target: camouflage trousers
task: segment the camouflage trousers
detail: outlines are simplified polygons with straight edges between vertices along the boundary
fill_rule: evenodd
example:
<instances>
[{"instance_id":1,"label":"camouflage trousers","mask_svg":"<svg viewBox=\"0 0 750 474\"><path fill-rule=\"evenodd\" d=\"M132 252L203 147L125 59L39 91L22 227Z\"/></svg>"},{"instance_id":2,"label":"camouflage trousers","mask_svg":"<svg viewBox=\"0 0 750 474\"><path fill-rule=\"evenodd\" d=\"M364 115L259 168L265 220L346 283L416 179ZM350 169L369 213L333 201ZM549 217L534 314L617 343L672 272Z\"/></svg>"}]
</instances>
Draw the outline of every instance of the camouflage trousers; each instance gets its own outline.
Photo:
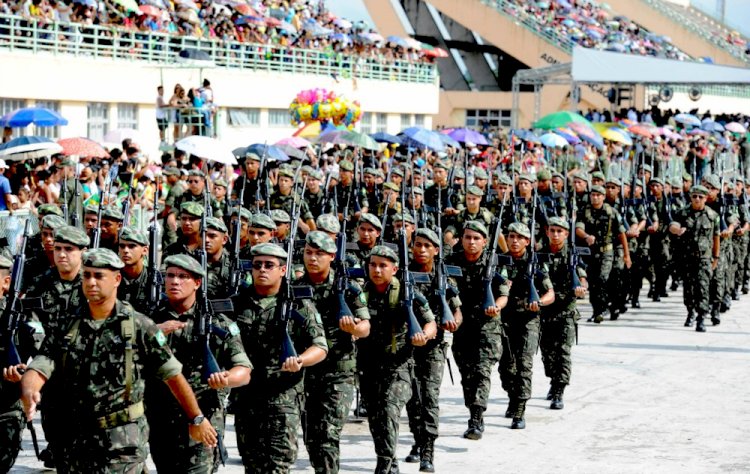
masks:
<instances>
[{"instance_id":1,"label":"camouflage trousers","mask_svg":"<svg viewBox=\"0 0 750 474\"><path fill-rule=\"evenodd\" d=\"M540 348L546 377L550 378L552 383L562 385L568 385L570 381L572 366L571 350L576 341L577 320L581 317L576 309L572 309L553 316L544 316L540 322Z\"/></svg>"},{"instance_id":2,"label":"camouflage trousers","mask_svg":"<svg viewBox=\"0 0 750 474\"><path fill-rule=\"evenodd\" d=\"M452 350L461 378L465 406L470 409L478 407L486 411L491 385L491 377L493 369L500 359L503 350L502 339L503 329L499 318L491 319L483 314L479 315L472 314L472 318L485 318L484 324L480 324L474 321L465 319L464 322L454 334ZM474 310L475 313L482 310Z\"/></svg>"},{"instance_id":3,"label":"camouflage trousers","mask_svg":"<svg viewBox=\"0 0 750 474\"><path fill-rule=\"evenodd\" d=\"M149 413L150 434L149 441L152 458L158 472L178 472L196 474L211 474L215 461L218 456L218 448L210 449L190 438L184 416L173 416L165 417ZM224 420L223 411L217 410L212 412L204 411L205 415L219 434L223 436L224 431ZM154 409L150 407L150 412Z\"/></svg>"},{"instance_id":4,"label":"camouflage trousers","mask_svg":"<svg viewBox=\"0 0 750 474\"><path fill-rule=\"evenodd\" d=\"M540 321L539 317L516 316L512 314L506 316L504 327L506 337L503 338L503 351L499 366L499 370L502 387L508 394L511 399L528 400L531 396L533 361L539 342Z\"/></svg>"},{"instance_id":5,"label":"camouflage trousers","mask_svg":"<svg viewBox=\"0 0 750 474\"><path fill-rule=\"evenodd\" d=\"M360 379L362 394L366 403L369 428L373 439L376 455L381 458L395 459L398 441L399 421L402 410L412 395L411 376L413 368L413 361L409 360L399 366L381 367L373 365L366 367L361 367L362 373Z\"/></svg>"},{"instance_id":6,"label":"camouflage trousers","mask_svg":"<svg viewBox=\"0 0 750 474\"><path fill-rule=\"evenodd\" d=\"M340 436L352 404L354 391L354 374L347 372L336 372L316 375L308 368L305 380L305 407L303 422L304 439L311 463L316 473L330 473L334 474L339 472L340 450Z\"/></svg>"},{"instance_id":7,"label":"camouflage trousers","mask_svg":"<svg viewBox=\"0 0 750 474\"><path fill-rule=\"evenodd\" d=\"M447 347L447 342L441 341L437 343L430 343L423 347L414 348L414 378L412 384L417 387L406 406L410 429L414 437L416 444L421 446L427 438L434 439L438 437L439 419L439 396L445 365L445 351Z\"/></svg>"},{"instance_id":8,"label":"camouflage trousers","mask_svg":"<svg viewBox=\"0 0 750 474\"><path fill-rule=\"evenodd\" d=\"M733 250L734 256L731 274L733 278L732 289L739 292L744 280L745 267L747 256L749 239L747 234L740 236L733 236Z\"/></svg>"},{"instance_id":9,"label":"camouflage trousers","mask_svg":"<svg viewBox=\"0 0 750 474\"><path fill-rule=\"evenodd\" d=\"M0 472L4 473L10 471L16 460L21 444L22 433L24 427L23 414L21 410L20 402L16 402L12 407L0 415Z\"/></svg>"},{"instance_id":10,"label":"camouflage trousers","mask_svg":"<svg viewBox=\"0 0 750 474\"><path fill-rule=\"evenodd\" d=\"M588 265L587 269L589 288L589 298L595 315L600 314L607 310L609 303L608 289L607 285L613 264L613 253L593 254L588 260Z\"/></svg>"},{"instance_id":11,"label":"camouflage trousers","mask_svg":"<svg viewBox=\"0 0 750 474\"><path fill-rule=\"evenodd\" d=\"M612 309L619 309L624 304L629 286L623 283L627 281L629 270L625 267L624 260L624 252L622 248L616 248L613 261L613 267L607 282L607 291L609 299L609 304Z\"/></svg>"},{"instance_id":12,"label":"camouflage trousers","mask_svg":"<svg viewBox=\"0 0 750 474\"><path fill-rule=\"evenodd\" d=\"M718 267L714 271L710 283L710 304L718 306L723 301L726 294L727 286L727 282L729 275L732 256L732 250L731 239L721 239Z\"/></svg>"},{"instance_id":13,"label":"camouflage trousers","mask_svg":"<svg viewBox=\"0 0 750 474\"><path fill-rule=\"evenodd\" d=\"M58 473L137 474L147 471L146 460L148 453L147 445L149 429L145 415L135 421L110 429L87 428L79 426L80 430L72 429L68 431L68 436L59 437L56 442L61 448L55 452L55 461Z\"/></svg>"},{"instance_id":14,"label":"camouflage trousers","mask_svg":"<svg viewBox=\"0 0 750 474\"><path fill-rule=\"evenodd\" d=\"M656 233L650 235L650 247L649 251L653 277L653 287L657 294L665 292L669 273L670 249L670 242L669 237L662 233Z\"/></svg>"},{"instance_id":15,"label":"camouflage trousers","mask_svg":"<svg viewBox=\"0 0 750 474\"><path fill-rule=\"evenodd\" d=\"M280 474L289 472L297 456L297 432L300 426L300 408L298 394L292 389L270 400L262 399L252 402L245 401L236 409L235 418L235 429L238 443L238 447L246 473L269 474Z\"/></svg>"},{"instance_id":16,"label":"camouflage trousers","mask_svg":"<svg viewBox=\"0 0 750 474\"><path fill-rule=\"evenodd\" d=\"M629 286L631 298L635 301L639 300L639 295L643 285L644 278L650 279L649 266L649 259L646 248L645 250L641 245L635 252L631 253L632 266L629 272Z\"/></svg>"},{"instance_id":17,"label":"camouflage trousers","mask_svg":"<svg viewBox=\"0 0 750 474\"><path fill-rule=\"evenodd\" d=\"M691 265L685 265L685 271L683 274L683 300L686 307L689 312L694 312L700 315L705 315L709 313L711 308L709 296L711 280L712 280L711 257L703 258L699 256L694 256L690 258Z\"/></svg>"}]
</instances>

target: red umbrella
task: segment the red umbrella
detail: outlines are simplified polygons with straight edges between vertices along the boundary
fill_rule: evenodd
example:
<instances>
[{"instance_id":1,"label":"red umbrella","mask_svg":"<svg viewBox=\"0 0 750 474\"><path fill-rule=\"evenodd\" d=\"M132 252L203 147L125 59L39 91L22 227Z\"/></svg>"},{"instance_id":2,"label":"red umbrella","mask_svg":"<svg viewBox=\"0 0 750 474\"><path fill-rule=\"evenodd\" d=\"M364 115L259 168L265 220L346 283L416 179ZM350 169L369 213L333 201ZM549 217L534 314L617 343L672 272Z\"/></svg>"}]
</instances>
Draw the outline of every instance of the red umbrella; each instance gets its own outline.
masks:
<instances>
[{"instance_id":1,"label":"red umbrella","mask_svg":"<svg viewBox=\"0 0 750 474\"><path fill-rule=\"evenodd\" d=\"M266 19L265 17L265 22L266 26L271 27L276 27L280 25L281 23L282 22L278 19L273 17L267 17Z\"/></svg>"},{"instance_id":2,"label":"red umbrella","mask_svg":"<svg viewBox=\"0 0 750 474\"><path fill-rule=\"evenodd\" d=\"M140 5L139 8L140 12L145 15L154 17L159 18L162 14L162 10L152 5Z\"/></svg>"},{"instance_id":3,"label":"red umbrella","mask_svg":"<svg viewBox=\"0 0 750 474\"><path fill-rule=\"evenodd\" d=\"M642 136L648 138L653 138L652 128L638 124L629 126L628 130L633 134Z\"/></svg>"},{"instance_id":4,"label":"red umbrella","mask_svg":"<svg viewBox=\"0 0 750 474\"><path fill-rule=\"evenodd\" d=\"M242 15L249 16L260 16L257 12L248 5L246 4L238 4L234 6L235 10Z\"/></svg>"},{"instance_id":5,"label":"red umbrella","mask_svg":"<svg viewBox=\"0 0 750 474\"><path fill-rule=\"evenodd\" d=\"M105 158L109 157L109 154L101 145L94 141L87 138L79 137L75 138L69 138L58 140L58 144L62 146L63 148L62 154L67 156L76 155L80 157Z\"/></svg>"},{"instance_id":6,"label":"red umbrella","mask_svg":"<svg viewBox=\"0 0 750 474\"><path fill-rule=\"evenodd\" d=\"M444 58L448 57L448 52L445 50L441 48L434 48L432 49L426 49L422 51L423 55L425 56L439 58Z\"/></svg>"}]
</instances>

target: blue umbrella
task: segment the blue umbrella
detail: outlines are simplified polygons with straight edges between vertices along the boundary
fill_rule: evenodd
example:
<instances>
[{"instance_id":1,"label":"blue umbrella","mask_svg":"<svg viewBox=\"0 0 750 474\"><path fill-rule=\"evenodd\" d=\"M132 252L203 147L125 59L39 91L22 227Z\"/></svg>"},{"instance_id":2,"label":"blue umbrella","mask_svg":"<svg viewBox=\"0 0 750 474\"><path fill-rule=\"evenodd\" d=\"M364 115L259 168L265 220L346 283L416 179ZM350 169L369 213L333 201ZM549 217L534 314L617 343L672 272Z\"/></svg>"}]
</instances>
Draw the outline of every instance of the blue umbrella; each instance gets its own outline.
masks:
<instances>
[{"instance_id":1,"label":"blue umbrella","mask_svg":"<svg viewBox=\"0 0 750 474\"><path fill-rule=\"evenodd\" d=\"M33 159L43 157L47 157L63 151L63 147L49 138L38 136L22 136L13 139L4 144L0 145L0 158L7 160L16 160Z\"/></svg>"},{"instance_id":2,"label":"blue umbrella","mask_svg":"<svg viewBox=\"0 0 750 474\"><path fill-rule=\"evenodd\" d=\"M443 151L445 147L439 133L419 127L411 127L404 130L400 135L404 144L414 146L420 148L429 148L435 151Z\"/></svg>"},{"instance_id":3,"label":"blue umbrella","mask_svg":"<svg viewBox=\"0 0 750 474\"><path fill-rule=\"evenodd\" d=\"M374 139L376 142L385 143L391 143L400 145L402 142L401 138L397 137L397 136L382 132L378 132L376 133L370 134L370 137Z\"/></svg>"},{"instance_id":4,"label":"blue umbrella","mask_svg":"<svg viewBox=\"0 0 750 474\"><path fill-rule=\"evenodd\" d=\"M257 144L253 144L247 147L246 153L254 153L262 157L264 154L264 150L267 158L271 161L277 161L284 162L290 160L289 156L285 153L279 148L275 146L271 145Z\"/></svg>"},{"instance_id":5,"label":"blue umbrella","mask_svg":"<svg viewBox=\"0 0 750 474\"><path fill-rule=\"evenodd\" d=\"M443 143L444 145L449 146L456 148L461 148L461 143L460 143L448 135L442 133L438 133L438 135L440 139Z\"/></svg>"},{"instance_id":6,"label":"blue umbrella","mask_svg":"<svg viewBox=\"0 0 750 474\"><path fill-rule=\"evenodd\" d=\"M561 136L554 133L547 133L542 135L540 139L541 143L546 147L556 148L555 147L561 148L569 145L567 140Z\"/></svg>"},{"instance_id":7,"label":"blue umbrella","mask_svg":"<svg viewBox=\"0 0 750 474\"><path fill-rule=\"evenodd\" d=\"M351 43L352 41L349 35L341 33L336 33L332 35L331 34L330 40L333 41L338 41L344 43Z\"/></svg>"},{"instance_id":8,"label":"blue umbrella","mask_svg":"<svg viewBox=\"0 0 750 474\"><path fill-rule=\"evenodd\" d=\"M0 126L13 128L20 127L24 127L30 124L44 127L66 125L68 124L68 120L63 117L56 112L42 107L30 107L19 109L0 118Z\"/></svg>"},{"instance_id":9,"label":"blue umbrella","mask_svg":"<svg viewBox=\"0 0 750 474\"><path fill-rule=\"evenodd\" d=\"M698 127L702 126L701 125L701 120L694 115L686 113L681 113L674 116L675 121L684 125L690 125Z\"/></svg>"},{"instance_id":10,"label":"blue umbrella","mask_svg":"<svg viewBox=\"0 0 750 474\"><path fill-rule=\"evenodd\" d=\"M409 46L407 42L402 38L394 35L391 35L386 38L387 41L396 45L404 48L408 48Z\"/></svg>"},{"instance_id":11,"label":"blue umbrella","mask_svg":"<svg viewBox=\"0 0 750 474\"><path fill-rule=\"evenodd\" d=\"M714 121L709 120L704 122L703 121L701 128L702 128L707 131L720 132L726 131L723 125L719 123Z\"/></svg>"}]
</instances>

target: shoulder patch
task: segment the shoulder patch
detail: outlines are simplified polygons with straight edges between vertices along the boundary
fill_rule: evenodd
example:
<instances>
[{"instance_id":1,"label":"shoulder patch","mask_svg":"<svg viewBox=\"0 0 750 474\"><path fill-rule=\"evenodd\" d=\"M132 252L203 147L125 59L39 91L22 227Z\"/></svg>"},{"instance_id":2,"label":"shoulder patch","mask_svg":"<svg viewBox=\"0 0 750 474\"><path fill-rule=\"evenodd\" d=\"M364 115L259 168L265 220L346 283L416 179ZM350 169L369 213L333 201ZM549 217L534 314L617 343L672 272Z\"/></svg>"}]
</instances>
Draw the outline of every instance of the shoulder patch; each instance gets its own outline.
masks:
<instances>
[{"instance_id":1,"label":"shoulder patch","mask_svg":"<svg viewBox=\"0 0 750 474\"><path fill-rule=\"evenodd\" d=\"M363 291L358 296L360 302L365 306L367 305L367 298Z\"/></svg>"},{"instance_id":2,"label":"shoulder patch","mask_svg":"<svg viewBox=\"0 0 750 474\"><path fill-rule=\"evenodd\" d=\"M160 347L164 345L167 341L166 337L162 331L160 330L159 329L155 335L155 338Z\"/></svg>"},{"instance_id":3,"label":"shoulder patch","mask_svg":"<svg viewBox=\"0 0 750 474\"><path fill-rule=\"evenodd\" d=\"M228 329L230 333L232 336L236 336L240 334L240 330L238 326L235 322L233 322L229 325Z\"/></svg>"},{"instance_id":4,"label":"shoulder patch","mask_svg":"<svg viewBox=\"0 0 750 474\"><path fill-rule=\"evenodd\" d=\"M36 321L28 321L26 323L29 328L31 328L34 334L44 335L45 331L43 326L40 322Z\"/></svg>"}]
</instances>

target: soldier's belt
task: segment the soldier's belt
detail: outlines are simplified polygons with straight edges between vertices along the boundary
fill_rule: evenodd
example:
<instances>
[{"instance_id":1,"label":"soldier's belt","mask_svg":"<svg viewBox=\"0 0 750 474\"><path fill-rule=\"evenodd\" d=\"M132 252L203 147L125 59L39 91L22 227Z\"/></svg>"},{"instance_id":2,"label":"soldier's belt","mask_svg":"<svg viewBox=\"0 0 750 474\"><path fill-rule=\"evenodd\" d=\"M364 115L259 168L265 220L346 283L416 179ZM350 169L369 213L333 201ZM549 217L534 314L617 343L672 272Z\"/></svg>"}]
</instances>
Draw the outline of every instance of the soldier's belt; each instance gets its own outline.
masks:
<instances>
[{"instance_id":1,"label":"soldier's belt","mask_svg":"<svg viewBox=\"0 0 750 474\"><path fill-rule=\"evenodd\" d=\"M608 244L606 245L599 248L601 249L599 249L601 253L605 253L613 251L613 244Z\"/></svg>"},{"instance_id":2,"label":"soldier's belt","mask_svg":"<svg viewBox=\"0 0 750 474\"><path fill-rule=\"evenodd\" d=\"M110 429L135 421L144 415L144 405L142 401L120 410L109 414L96 419L96 425L102 429Z\"/></svg>"}]
</instances>

